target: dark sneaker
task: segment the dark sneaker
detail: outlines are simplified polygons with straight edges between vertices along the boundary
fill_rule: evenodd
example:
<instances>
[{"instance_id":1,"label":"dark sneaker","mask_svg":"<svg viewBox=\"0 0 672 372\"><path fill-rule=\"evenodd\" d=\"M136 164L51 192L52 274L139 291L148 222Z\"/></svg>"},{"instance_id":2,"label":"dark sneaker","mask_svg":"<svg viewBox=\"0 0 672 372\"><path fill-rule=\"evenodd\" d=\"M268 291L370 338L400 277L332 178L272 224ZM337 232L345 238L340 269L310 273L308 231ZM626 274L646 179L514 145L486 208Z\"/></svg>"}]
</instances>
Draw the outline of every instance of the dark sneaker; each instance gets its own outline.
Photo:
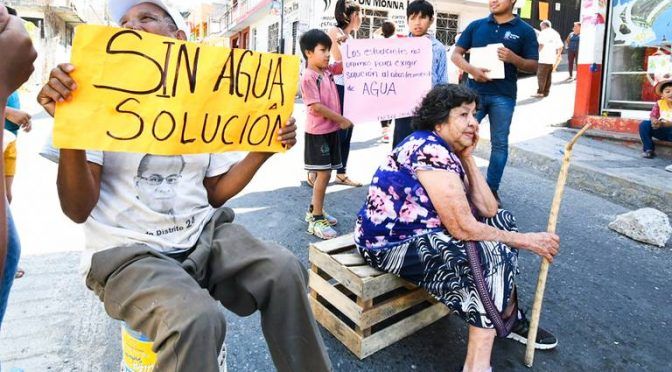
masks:
<instances>
[{"instance_id":1,"label":"dark sneaker","mask_svg":"<svg viewBox=\"0 0 672 372\"><path fill-rule=\"evenodd\" d=\"M650 150L645 150L647 151L643 151L642 156L642 157L647 159L651 159L655 157L655 155L654 151Z\"/></svg>"},{"instance_id":2,"label":"dark sneaker","mask_svg":"<svg viewBox=\"0 0 672 372\"><path fill-rule=\"evenodd\" d=\"M554 335L540 327L538 327L535 345L535 349L542 350L549 350L555 348L557 345L557 339ZM525 319L517 321L507 338L512 339L526 345L529 328L529 320Z\"/></svg>"}]
</instances>

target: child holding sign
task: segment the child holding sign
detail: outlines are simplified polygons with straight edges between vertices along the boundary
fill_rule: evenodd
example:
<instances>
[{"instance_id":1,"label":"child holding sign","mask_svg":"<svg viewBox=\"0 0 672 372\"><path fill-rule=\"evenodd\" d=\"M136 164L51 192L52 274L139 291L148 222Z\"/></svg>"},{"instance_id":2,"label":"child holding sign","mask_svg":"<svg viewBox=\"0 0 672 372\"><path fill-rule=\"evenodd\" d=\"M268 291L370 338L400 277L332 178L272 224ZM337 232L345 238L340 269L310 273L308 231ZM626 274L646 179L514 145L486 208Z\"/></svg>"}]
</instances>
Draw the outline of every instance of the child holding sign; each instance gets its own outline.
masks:
<instances>
[{"instance_id":1,"label":"child holding sign","mask_svg":"<svg viewBox=\"0 0 672 372\"><path fill-rule=\"evenodd\" d=\"M434 20L434 12L433 5L429 2L425 0L415 0L410 2L406 10L408 27L410 32L409 37L426 37L430 39L432 43L432 87L441 84L447 83L447 69L446 71L447 60L445 48L441 42L433 36L427 33ZM395 119L395 126L393 136L393 148L397 146L401 141L413 132L411 125L411 117L405 117Z\"/></svg>"},{"instance_id":2,"label":"child holding sign","mask_svg":"<svg viewBox=\"0 0 672 372\"><path fill-rule=\"evenodd\" d=\"M338 92L333 77L333 73L341 73L342 69L341 62L329 66L330 51L332 43L328 35L321 30L313 29L303 34L300 40L300 47L303 55L307 62L307 66L301 78L300 86L303 100L307 108L307 118L305 130L305 149L304 153L305 169L316 173L311 204L305 219L308 224L308 232L322 239L333 239L337 234L332 226L337 225L337 220L325 212L323 207L327 185L331 176L331 171L342 168L340 148L339 129L346 129L353 125L351 121L342 116Z\"/></svg>"}]
</instances>

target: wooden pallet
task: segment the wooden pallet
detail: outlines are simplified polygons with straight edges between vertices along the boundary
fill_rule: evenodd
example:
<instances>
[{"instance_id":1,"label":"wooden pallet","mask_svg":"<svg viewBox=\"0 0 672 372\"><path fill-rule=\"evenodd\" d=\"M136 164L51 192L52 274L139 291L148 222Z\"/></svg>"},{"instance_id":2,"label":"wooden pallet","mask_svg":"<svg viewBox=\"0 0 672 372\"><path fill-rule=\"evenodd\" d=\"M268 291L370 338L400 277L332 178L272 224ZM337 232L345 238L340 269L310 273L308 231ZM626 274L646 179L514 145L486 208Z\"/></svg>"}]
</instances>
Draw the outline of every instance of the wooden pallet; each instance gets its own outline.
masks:
<instances>
[{"instance_id":1,"label":"wooden pallet","mask_svg":"<svg viewBox=\"0 0 672 372\"><path fill-rule=\"evenodd\" d=\"M333 239L312 244L309 249L309 261L311 265L309 284L310 292L310 300L316 320L339 340L360 359L364 358L419 330L448 314L447 307L437 302L424 290L391 274L382 272L367 265L356 250L353 241L353 235L350 234Z\"/></svg>"}]
</instances>

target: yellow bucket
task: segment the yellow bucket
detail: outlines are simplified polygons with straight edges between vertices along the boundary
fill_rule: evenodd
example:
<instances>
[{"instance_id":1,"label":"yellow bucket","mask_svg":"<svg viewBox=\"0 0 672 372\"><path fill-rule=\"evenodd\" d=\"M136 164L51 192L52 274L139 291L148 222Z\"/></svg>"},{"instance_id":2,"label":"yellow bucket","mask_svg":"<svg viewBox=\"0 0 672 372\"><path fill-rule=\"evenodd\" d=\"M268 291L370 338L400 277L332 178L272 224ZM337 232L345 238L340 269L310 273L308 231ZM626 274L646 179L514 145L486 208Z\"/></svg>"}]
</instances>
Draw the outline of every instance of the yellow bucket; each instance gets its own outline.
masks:
<instances>
[{"instance_id":1,"label":"yellow bucket","mask_svg":"<svg viewBox=\"0 0 672 372\"><path fill-rule=\"evenodd\" d=\"M123 322L121 327L122 345L122 350L123 356L121 368L121 372L148 372L153 371L157 356L152 350L153 343L150 339L139 332L132 330Z\"/></svg>"}]
</instances>

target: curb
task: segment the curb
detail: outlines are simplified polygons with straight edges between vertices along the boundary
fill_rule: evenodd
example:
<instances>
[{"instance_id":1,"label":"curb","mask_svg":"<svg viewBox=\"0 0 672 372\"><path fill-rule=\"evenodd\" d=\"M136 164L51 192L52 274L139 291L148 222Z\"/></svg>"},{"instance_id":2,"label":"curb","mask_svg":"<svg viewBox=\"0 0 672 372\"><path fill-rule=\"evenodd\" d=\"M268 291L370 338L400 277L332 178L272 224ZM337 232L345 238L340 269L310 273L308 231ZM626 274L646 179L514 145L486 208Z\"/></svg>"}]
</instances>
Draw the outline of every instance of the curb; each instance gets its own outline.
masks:
<instances>
[{"instance_id":1,"label":"curb","mask_svg":"<svg viewBox=\"0 0 672 372\"><path fill-rule=\"evenodd\" d=\"M618 204L635 209L646 207L656 208L667 214L672 216L672 191L655 188L639 182L607 173L602 169L577 161L571 161L567 182L567 186L594 194ZM560 155L556 158L524 149L514 145L510 145L507 165L539 173L551 179L557 179L562 160ZM490 157L490 141L486 138L481 138L475 154L486 159Z\"/></svg>"}]
</instances>

